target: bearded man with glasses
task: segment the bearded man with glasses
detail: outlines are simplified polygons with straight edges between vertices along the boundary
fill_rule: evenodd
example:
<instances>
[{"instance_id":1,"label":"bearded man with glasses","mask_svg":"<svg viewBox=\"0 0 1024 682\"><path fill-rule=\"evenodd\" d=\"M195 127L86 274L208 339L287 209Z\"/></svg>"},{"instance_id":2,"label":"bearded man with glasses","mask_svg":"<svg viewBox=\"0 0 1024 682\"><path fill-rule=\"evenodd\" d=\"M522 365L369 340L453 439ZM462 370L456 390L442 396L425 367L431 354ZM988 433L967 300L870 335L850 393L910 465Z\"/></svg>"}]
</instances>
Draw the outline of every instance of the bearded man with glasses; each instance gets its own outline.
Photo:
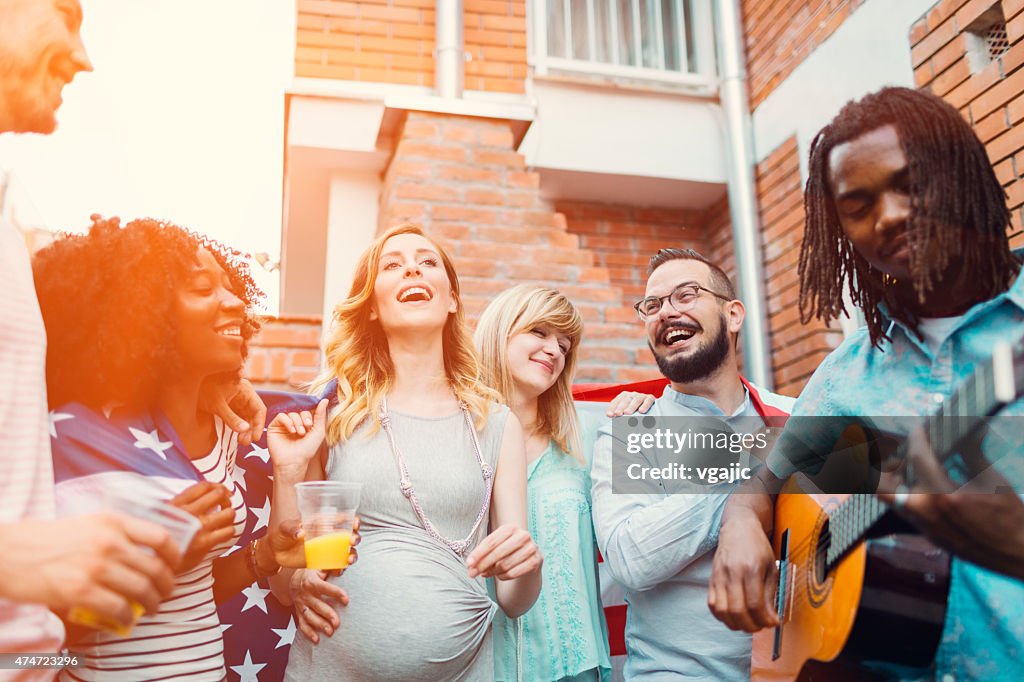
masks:
<instances>
[{"instance_id":1,"label":"bearded man with glasses","mask_svg":"<svg viewBox=\"0 0 1024 682\"><path fill-rule=\"evenodd\" d=\"M651 259L645 297L634 306L645 327L649 346L668 384L644 420L624 418L601 429L595 449L592 476L593 517L599 546L613 577L623 586L629 608L626 631L625 679L670 679L749 680L750 636L729 630L711 616L705 602L722 509L736 481L717 483L690 479L696 492L679 492L678 480L661 478L661 472L678 472L688 453L682 449L668 453L649 448L623 456L625 438L638 430L686 430L688 424L713 424L718 433L749 434L763 427L765 419L785 417L794 400L758 389L742 378L738 370L736 343L746 312L727 275L718 266L691 249L662 249ZM641 470L660 478L635 481ZM715 466L730 464L723 458Z\"/></svg>"}]
</instances>

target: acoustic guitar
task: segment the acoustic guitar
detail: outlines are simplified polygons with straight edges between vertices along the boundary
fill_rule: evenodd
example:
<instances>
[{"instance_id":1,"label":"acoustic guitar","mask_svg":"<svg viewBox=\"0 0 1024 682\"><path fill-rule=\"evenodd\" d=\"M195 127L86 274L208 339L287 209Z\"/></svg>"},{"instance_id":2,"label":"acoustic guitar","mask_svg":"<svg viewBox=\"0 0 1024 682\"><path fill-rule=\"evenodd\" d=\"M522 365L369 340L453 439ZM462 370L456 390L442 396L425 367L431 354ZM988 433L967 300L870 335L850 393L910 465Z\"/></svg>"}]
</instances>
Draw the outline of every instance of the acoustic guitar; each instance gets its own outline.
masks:
<instances>
[{"instance_id":1,"label":"acoustic guitar","mask_svg":"<svg viewBox=\"0 0 1024 682\"><path fill-rule=\"evenodd\" d=\"M751 680L848 679L850 666L865 660L880 661L915 667L928 667L935 655L943 629L949 585L949 555L921 537L872 494L833 494L797 492L809 490L808 480L799 475L790 478L776 502L773 544L780 573L775 606L782 624L753 635ZM945 461L965 440L977 434L986 420L1014 400L1024 387L1024 341L1013 347L1005 343L923 423L939 461ZM872 460L881 457L877 450L892 439L865 431L860 435L872 450ZM896 456L903 461L903 445L897 440ZM904 476L912 482L909 466Z\"/></svg>"}]
</instances>

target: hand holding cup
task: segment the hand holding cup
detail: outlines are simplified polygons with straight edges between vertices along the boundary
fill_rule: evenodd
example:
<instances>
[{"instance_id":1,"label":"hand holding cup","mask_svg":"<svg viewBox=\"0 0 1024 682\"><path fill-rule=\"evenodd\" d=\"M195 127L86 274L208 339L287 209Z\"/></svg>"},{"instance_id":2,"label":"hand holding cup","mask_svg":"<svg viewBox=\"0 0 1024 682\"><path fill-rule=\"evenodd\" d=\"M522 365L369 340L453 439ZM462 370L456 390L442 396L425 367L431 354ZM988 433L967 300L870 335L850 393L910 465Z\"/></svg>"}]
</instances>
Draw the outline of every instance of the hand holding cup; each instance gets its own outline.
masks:
<instances>
[{"instance_id":1,"label":"hand holding cup","mask_svg":"<svg viewBox=\"0 0 1024 682\"><path fill-rule=\"evenodd\" d=\"M302 482L295 486L302 523L306 568L323 570L340 570L348 567L356 528L356 513L362 484L331 481Z\"/></svg>"}]
</instances>

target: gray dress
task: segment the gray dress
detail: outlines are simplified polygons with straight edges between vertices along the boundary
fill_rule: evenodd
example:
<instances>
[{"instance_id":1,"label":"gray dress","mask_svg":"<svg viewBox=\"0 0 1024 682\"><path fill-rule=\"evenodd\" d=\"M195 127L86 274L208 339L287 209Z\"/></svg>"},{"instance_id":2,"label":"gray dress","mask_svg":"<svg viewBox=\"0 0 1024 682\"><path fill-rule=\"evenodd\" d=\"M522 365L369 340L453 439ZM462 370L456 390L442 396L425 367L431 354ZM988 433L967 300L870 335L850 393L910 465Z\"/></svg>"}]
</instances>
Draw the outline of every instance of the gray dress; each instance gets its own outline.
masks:
<instances>
[{"instance_id":1,"label":"gray dress","mask_svg":"<svg viewBox=\"0 0 1024 682\"><path fill-rule=\"evenodd\" d=\"M347 680L492 680L494 675L490 625L497 606L488 596L483 579L469 579L463 559L425 532L410 503L400 492L398 466L383 429L367 439L365 423L348 440L332 449L327 466L327 479L363 483L359 511L362 537L357 565L330 581L346 590L351 603L338 609L340 625L331 638L322 635L316 646L297 631L285 678L296 681ZM392 429L422 509L438 531L449 540L461 540L470 532L484 498L484 484L462 412L442 418L422 418L391 411ZM509 412L507 407L495 405L479 438L483 459L496 469L503 431ZM487 534L486 516L466 554Z\"/></svg>"}]
</instances>

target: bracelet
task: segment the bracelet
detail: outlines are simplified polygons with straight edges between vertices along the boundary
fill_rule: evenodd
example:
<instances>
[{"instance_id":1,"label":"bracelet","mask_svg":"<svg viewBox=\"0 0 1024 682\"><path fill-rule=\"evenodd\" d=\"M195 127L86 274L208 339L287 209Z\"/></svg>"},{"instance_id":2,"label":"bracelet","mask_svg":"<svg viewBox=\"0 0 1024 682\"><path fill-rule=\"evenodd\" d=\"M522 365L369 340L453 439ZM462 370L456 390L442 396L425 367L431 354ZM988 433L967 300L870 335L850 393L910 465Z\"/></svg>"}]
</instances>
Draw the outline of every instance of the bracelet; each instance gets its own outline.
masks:
<instances>
[{"instance_id":1,"label":"bracelet","mask_svg":"<svg viewBox=\"0 0 1024 682\"><path fill-rule=\"evenodd\" d=\"M282 570L282 566L277 565L276 569L271 572L263 572L259 566L257 556L258 544L262 538L257 538L249 543L246 552L246 562L252 575L256 578L257 581L276 575Z\"/></svg>"}]
</instances>

